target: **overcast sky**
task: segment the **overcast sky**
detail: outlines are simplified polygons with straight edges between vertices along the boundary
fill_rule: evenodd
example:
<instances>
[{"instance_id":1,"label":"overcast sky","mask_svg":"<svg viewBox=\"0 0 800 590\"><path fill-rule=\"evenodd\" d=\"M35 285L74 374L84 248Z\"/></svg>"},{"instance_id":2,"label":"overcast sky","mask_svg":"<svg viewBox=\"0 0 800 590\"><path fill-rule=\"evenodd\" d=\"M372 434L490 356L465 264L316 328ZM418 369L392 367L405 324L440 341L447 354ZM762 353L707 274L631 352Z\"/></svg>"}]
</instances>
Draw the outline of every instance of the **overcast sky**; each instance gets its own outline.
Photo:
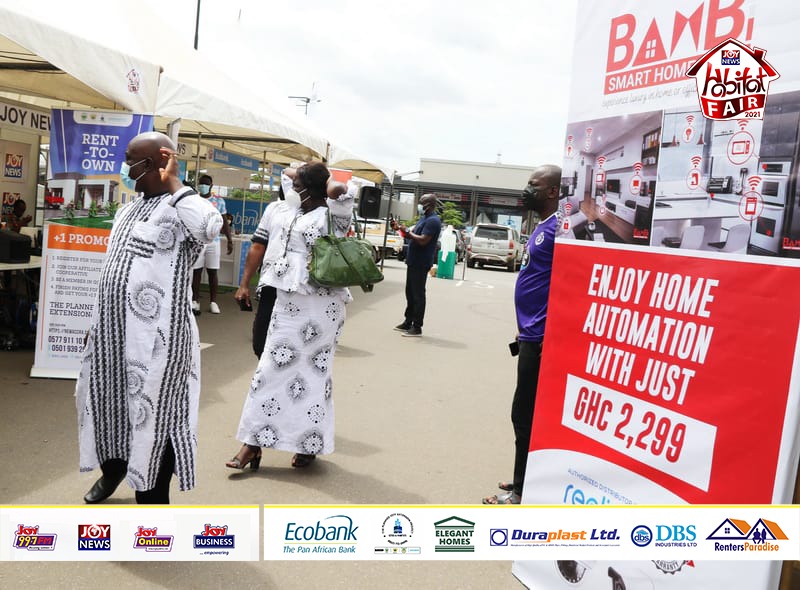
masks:
<instances>
[{"instance_id":1,"label":"overcast sky","mask_svg":"<svg viewBox=\"0 0 800 590\"><path fill-rule=\"evenodd\" d=\"M342 144L359 156L402 173L419 170L419 158L448 159L525 165L560 163L565 131L577 0L550 3L537 0L455 1L415 0L393 3L370 0L306 0L302 2L247 0L201 0L200 51L234 76L248 78L252 89L271 99L277 107L303 118L303 110L288 95L312 96L312 84L319 102L310 104L308 116L333 142ZM192 46L197 0L148 0L178 31L178 39Z\"/></svg>"}]
</instances>

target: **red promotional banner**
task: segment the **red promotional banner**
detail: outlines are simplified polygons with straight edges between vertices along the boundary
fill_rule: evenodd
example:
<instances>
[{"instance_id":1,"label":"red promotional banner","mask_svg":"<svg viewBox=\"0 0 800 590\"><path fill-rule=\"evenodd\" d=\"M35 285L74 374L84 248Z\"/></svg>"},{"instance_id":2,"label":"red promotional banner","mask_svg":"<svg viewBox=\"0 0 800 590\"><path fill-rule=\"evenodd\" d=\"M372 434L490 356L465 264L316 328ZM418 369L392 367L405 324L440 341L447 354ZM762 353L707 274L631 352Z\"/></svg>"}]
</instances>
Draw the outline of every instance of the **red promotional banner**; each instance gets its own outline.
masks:
<instances>
[{"instance_id":1,"label":"red promotional banner","mask_svg":"<svg viewBox=\"0 0 800 590\"><path fill-rule=\"evenodd\" d=\"M597 248L561 241L556 248L544 350L531 442L532 463L539 450L564 454L559 469L565 473L573 457L581 463L582 480L594 480L600 490L612 483L620 498L638 503L649 501L645 491L654 484L688 503L773 503L785 420L790 391L800 319L800 310L791 294L800 283L800 268L771 263L674 255L653 250ZM627 484L623 482L598 468L609 463L626 472ZM575 503L575 498L542 498L538 493L536 500ZM529 466L529 479L536 480L538 473ZM629 484L640 480L645 488Z\"/></svg>"}]
</instances>

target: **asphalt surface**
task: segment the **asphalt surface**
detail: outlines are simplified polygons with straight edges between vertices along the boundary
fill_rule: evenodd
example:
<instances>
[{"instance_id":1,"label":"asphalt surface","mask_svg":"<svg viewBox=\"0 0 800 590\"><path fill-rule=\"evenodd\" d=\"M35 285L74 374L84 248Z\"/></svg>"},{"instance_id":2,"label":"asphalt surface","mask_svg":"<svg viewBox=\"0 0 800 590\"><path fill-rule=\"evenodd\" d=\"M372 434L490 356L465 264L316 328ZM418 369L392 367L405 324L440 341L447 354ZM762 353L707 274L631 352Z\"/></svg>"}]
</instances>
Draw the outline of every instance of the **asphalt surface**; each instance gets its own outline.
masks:
<instances>
[{"instance_id":1,"label":"asphalt surface","mask_svg":"<svg viewBox=\"0 0 800 590\"><path fill-rule=\"evenodd\" d=\"M173 479L172 504L477 504L484 495L496 492L496 481L511 478L513 466L513 435L509 416L516 366L506 346L514 336L513 288L516 275L502 268L466 269L466 280L461 280L463 264L456 265L455 280L428 279L428 306L423 338L405 338L391 328L403 320L405 266L394 259L386 261L385 278L369 295L356 289L335 359L336 453L320 458L307 471L290 468L291 453L266 451L259 472L239 474L223 466L241 445L235 438L240 412L257 361L250 346L251 314L240 311L230 292L220 297L221 315L208 314L206 297L198 321L202 342L213 345L203 350L197 488L179 493ZM331 590L349 588L522 588L511 572L511 562L317 562L203 563L1 563L0 587L122 588L306 588L319 585ZM33 351L0 352L0 504L78 504L99 473L78 473L77 428L72 381L32 379L27 376L33 361ZM108 504L134 504L133 491L123 484Z\"/></svg>"}]
</instances>

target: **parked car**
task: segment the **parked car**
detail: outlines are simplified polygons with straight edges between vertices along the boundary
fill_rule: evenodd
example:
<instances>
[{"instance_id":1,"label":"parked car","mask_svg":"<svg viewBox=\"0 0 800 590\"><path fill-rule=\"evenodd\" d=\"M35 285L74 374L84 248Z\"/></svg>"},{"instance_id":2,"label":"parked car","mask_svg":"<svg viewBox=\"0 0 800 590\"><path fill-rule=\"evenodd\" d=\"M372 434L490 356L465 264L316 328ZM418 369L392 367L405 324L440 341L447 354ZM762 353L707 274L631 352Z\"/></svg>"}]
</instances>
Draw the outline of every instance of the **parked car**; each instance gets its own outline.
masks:
<instances>
[{"instance_id":1,"label":"parked car","mask_svg":"<svg viewBox=\"0 0 800 590\"><path fill-rule=\"evenodd\" d=\"M521 263L523 249L519 234L516 229L507 226L494 224L477 224L473 230L467 254L467 265L472 268L477 264L480 268L485 264L506 266L509 271L514 272Z\"/></svg>"},{"instance_id":2,"label":"parked car","mask_svg":"<svg viewBox=\"0 0 800 590\"><path fill-rule=\"evenodd\" d=\"M63 205L64 201L63 196L54 194L45 194L44 198L45 208L58 209Z\"/></svg>"},{"instance_id":3,"label":"parked car","mask_svg":"<svg viewBox=\"0 0 800 590\"><path fill-rule=\"evenodd\" d=\"M363 235L365 239L369 241L378 252L380 256L386 257L393 256L399 256L403 248L403 238L395 231L389 228L386 238L386 243L384 248L385 219L357 219L354 224L358 235Z\"/></svg>"}]
</instances>

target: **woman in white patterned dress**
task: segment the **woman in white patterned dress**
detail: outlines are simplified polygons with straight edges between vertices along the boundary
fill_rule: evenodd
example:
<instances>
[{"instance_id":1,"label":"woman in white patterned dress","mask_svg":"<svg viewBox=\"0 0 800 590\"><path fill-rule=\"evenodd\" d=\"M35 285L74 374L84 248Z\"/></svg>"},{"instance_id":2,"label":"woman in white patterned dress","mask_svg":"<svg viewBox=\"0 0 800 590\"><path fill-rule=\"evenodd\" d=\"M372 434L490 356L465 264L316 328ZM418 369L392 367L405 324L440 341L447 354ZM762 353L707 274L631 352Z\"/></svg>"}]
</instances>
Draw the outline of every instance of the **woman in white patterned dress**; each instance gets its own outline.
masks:
<instances>
[{"instance_id":1,"label":"woman in white patterned dress","mask_svg":"<svg viewBox=\"0 0 800 590\"><path fill-rule=\"evenodd\" d=\"M262 448L294 452L293 467L306 467L320 454L331 454L334 449L334 418L332 370L335 349L345 318L345 304L352 300L349 289L320 287L310 282L307 265L312 246L317 238L330 232L343 237L351 222L354 192L340 183L331 183L329 172L323 163L312 163L287 172L283 180L285 190L295 190L301 198L299 207L290 200L274 203L268 207L255 234L268 241L260 283L275 287L277 292L266 343L244 404L237 435L244 444L235 457L226 463L228 467L242 469L249 464L252 470L259 468Z\"/></svg>"}]
</instances>

